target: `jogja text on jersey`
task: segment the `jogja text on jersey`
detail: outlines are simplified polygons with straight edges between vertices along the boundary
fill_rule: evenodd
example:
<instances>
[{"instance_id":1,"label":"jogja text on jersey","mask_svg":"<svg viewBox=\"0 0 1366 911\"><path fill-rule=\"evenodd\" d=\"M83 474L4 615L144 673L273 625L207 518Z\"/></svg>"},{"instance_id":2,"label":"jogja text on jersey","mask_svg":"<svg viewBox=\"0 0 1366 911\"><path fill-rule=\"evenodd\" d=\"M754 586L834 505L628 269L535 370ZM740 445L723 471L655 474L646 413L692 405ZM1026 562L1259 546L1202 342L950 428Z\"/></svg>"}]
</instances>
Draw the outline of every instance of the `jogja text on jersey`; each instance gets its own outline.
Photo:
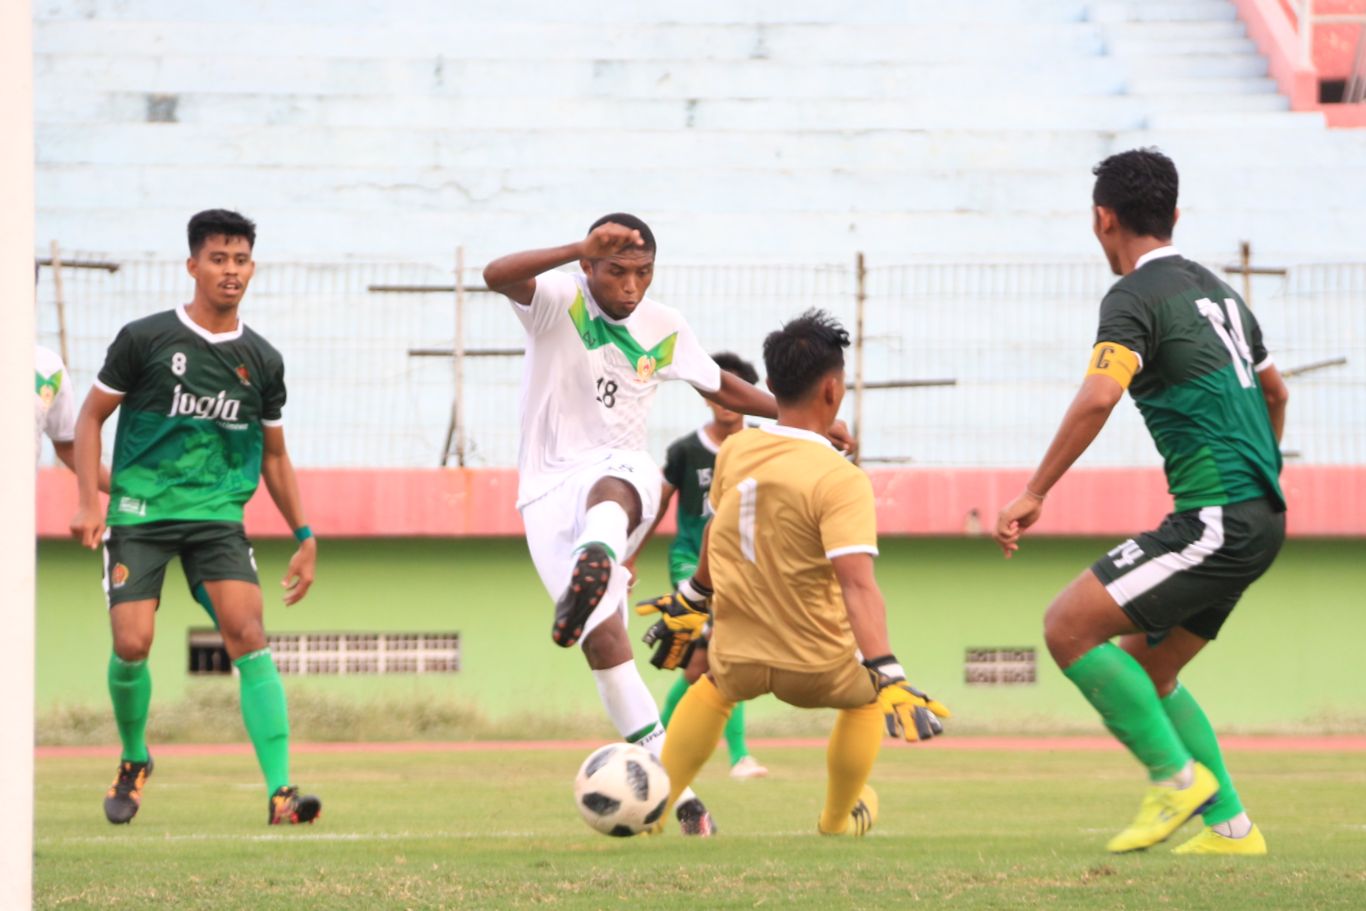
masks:
<instances>
[{"instance_id":1,"label":"jogja text on jersey","mask_svg":"<svg viewBox=\"0 0 1366 911\"><path fill-rule=\"evenodd\" d=\"M191 393L182 391L182 386L177 384L173 392L173 399L167 417L188 416L197 420L205 420L231 422L237 421L241 404L240 400L227 398L226 391L221 391L215 396L196 396Z\"/></svg>"}]
</instances>

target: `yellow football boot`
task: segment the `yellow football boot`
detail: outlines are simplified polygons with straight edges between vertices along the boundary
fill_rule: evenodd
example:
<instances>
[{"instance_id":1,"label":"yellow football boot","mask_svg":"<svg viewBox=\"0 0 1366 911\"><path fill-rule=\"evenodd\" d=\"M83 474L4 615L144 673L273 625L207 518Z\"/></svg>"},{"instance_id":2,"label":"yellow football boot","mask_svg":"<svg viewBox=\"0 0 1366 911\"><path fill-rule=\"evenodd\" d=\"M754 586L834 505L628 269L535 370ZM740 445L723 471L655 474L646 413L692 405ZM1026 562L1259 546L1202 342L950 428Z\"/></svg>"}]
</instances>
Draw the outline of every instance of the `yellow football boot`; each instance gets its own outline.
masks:
<instances>
[{"instance_id":1,"label":"yellow football boot","mask_svg":"<svg viewBox=\"0 0 1366 911\"><path fill-rule=\"evenodd\" d=\"M1254 823L1248 834L1240 838L1233 838L1222 835L1207 827L1194 837L1174 848L1171 853L1179 854L1246 855L1266 855L1268 851L1265 838Z\"/></svg>"},{"instance_id":2,"label":"yellow football boot","mask_svg":"<svg viewBox=\"0 0 1366 911\"><path fill-rule=\"evenodd\" d=\"M1184 789L1156 785L1150 787L1134 821L1107 844L1107 850L1113 853L1124 853L1148 848L1165 840L1193 816L1200 812L1219 791L1218 781L1210 770L1199 763L1193 763L1193 783Z\"/></svg>"},{"instance_id":3,"label":"yellow football boot","mask_svg":"<svg viewBox=\"0 0 1366 911\"><path fill-rule=\"evenodd\" d=\"M850 814L850 822L843 831L837 833L827 832L821 829L818 820L818 830L822 835L849 836L862 836L868 833L876 822L878 814L878 799L875 791L870 787L866 785L861 790L859 799Z\"/></svg>"}]
</instances>

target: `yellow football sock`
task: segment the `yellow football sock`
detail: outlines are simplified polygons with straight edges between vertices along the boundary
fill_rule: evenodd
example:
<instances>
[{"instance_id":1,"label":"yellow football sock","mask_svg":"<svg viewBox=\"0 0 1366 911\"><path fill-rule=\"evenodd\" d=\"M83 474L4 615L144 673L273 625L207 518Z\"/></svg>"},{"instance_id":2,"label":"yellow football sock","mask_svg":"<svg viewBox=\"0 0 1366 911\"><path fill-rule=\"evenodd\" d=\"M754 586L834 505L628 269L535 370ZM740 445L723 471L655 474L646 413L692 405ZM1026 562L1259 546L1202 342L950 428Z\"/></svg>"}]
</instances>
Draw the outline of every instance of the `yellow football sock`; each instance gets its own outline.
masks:
<instances>
[{"instance_id":1,"label":"yellow football sock","mask_svg":"<svg viewBox=\"0 0 1366 911\"><path fill-rule=\"evenodd\" d=\"M850 822L850 815L870 775L885 732L883 713L877 703L858 708L840 710L827 750L827 794L819 825L821 831L830 834L842 833Z\"/></svg>"},{"instance_id":2,"label":"yellow football sock","mask_svg":"<svg viewBox=\"0 0 1366 911\"><path fill-rule=\"evenodd\" d=\"M670 721L660 759L669 776L671 785L670 807L689 785L716 748L734 704L724 699L709 678L705 675L690 687L677 706Z\"/></svg>"}]
</instances>

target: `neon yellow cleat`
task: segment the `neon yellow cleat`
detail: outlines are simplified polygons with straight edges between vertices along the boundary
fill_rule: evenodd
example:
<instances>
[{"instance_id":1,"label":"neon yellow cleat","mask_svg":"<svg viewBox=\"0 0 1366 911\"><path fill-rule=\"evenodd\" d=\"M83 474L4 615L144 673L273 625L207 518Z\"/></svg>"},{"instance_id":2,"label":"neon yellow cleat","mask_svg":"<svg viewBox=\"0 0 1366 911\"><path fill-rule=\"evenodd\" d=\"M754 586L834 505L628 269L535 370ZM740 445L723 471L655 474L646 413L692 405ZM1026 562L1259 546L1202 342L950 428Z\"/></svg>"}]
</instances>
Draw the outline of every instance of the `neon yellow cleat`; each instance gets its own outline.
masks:
<instances>
[{"instance_id":1,"label":"neon yellow cleat","mask_svg":"<svg viewBox=\"0 0 1366 911\"><path fill-rule=\"evenodd\" d=\"M860 797L850 814L850 823L840 832L827 832L821 829L818 820L818 830L822 835L843 836L862 836L867 834L876 822L878 814L878 799L875 791L870 787L865 785L860 793Z\"/></svg>"},{"instance_id":2,"label":"neon yellow cleat","mask_svg":"<svg viewBox=\"0 0 1366 911\"><path fill-rule=\"evenodd\" d=\"M1192 838L1173 849L1172 853L1181 854L1246 855L1266 855L1268 851L1265 838L1254 823L1248 834L1241 838L1233 838L1222 835L1208 827Z\"/></svg>"},{"instance_id":3,"label":"neon yellow cleat","mask_svg":"<svg viewBox=\"0 0 1366 911\"><path fill-rule=\"evenodd\" d=\"M1207 768L1199 763L1193 763L1194 779L1191 785L1183 789L1160 786L1150 786L1134 822L1107 843L1107 849L1114 854L1146 849L1165 840L1193 816L1200 812L1219 790L1217 779Z\"/></svg>"}]
</instances>

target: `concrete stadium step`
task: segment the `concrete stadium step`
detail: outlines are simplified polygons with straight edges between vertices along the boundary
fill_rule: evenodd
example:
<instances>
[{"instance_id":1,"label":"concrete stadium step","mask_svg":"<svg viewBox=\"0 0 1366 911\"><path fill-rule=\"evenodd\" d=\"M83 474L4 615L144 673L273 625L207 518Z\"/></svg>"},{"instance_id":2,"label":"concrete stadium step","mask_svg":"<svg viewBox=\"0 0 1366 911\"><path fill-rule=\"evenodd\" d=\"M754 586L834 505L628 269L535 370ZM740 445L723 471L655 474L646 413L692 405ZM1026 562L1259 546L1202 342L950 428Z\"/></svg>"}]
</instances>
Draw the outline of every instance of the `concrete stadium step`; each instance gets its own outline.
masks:
<instances>
[{"instance_id":1,"label":"concrete stadium step","mask_svg":"<svg viewBox=\"0 0 1366 911\"><path fill-rule=\"evenodd\" d=\"M1288 131L1321 130L1326 126L1324 115L1318 111L1232 112L1203 112L1199 113L1172 111L1153 113L1149 119L1147 126L1156 130L1172 128L1227 128L1230 132L1250 128L1281 128Z\"/></svg>"},{"instance_id":2,"label":"concrete stadium step","mask_svg":"<svg viewBox=\"0 0 1366 911\"><path fill-rule=\"evenodd\" d=\"M913 94L962 95L998 91L1003 84L1025 91L1065 94L1113 93L1122 89L1124 75L1112 60L1096 56L1070 58L1065 65L1023 67L1020 62L885 63L799 64L764 61L627 60L619 61L538 61L534 60L466 61L298 58L291 60L231 56L217 59L215 91L234 95L353 95L374 93L379 86L388 94L470 98L550 97L600 99L606 97L654 98L821 97L893 98ZM35 77L40 91L54 97L79 97L97 87L101 92L188 93L204 91L203 58L184 56L146 57L131 61L111 56L57 56L40 54L35 57Z\"/></svg>"},{"instance_id":3,"label":"concrete stadium step","mask_svg":"<svg viewBox=\"0 0 1366 911\"><path fill-rule=\"evenodd\" d=\"M513 60L541 62L551 60L768 60L792 62L899 62L962 61L961 47L972 46L979 60L1032 59L1047 55L1103 53L1102 28L1090 23L925 23L857 25L839 23L823 25L770 23L691 25L674 22L631 24L580 22L555 23L489 22L436 23L430 26L391 22L377 28L350 22L289 30L270 23L246 21L233 25L234 46L224 48L221 31L193 22L38 21L35 26L34 47L38 54L77 57L115 55L127 61L145 57L213 55L216 60L228 57L417 60Z\"/></svg>"},{"instance_id":4,"label":"concrete stadium step","mask_svg":"<svg viewBox=\"0 0 1366 911\"><path fill-rule=\"evenodd\" d=\"M875 261L900 262L922 256L987 258L1000 256L1097 257L1085 202L1080 207L1057 213L923 213L879 212L772 215L765 213L682 214L666 210L648 213L653 228L669 250L687 250L686 260L692 262L751 260L842 262L861 249ZM321 201L312 209L278 207L269 200L244 193L233 200L278 241L279 259L353 259L361 249L370 257L393 259L425 258L431 251L465 243L468 262L478 264L506 252L510 237L524 245L553 244L581 231L585 214L583 199L571 209L515 214L472 205L456 211L382 214L337 212ZM1322 261L1326 251L1342 250L1342 237L1366 237L1366 211L1351 209L1328 211L1311 223L1295 222L1303 229L1288 233L1282 227L1294 211L1183 208L1179 242L1192 256L1234 255L1241 238L1259 240L1259 255L1286 261ZM222 204L220 188L213 186L168 205L150 205L137 211L99 207L51 208L43 212L43 227L56 238L117 237L125 250L163 250L170 236L180 239L185 211ZM260 261L277 258L265 240L257 246ZM671 262L685 261L680 253Z\"/></svg>"},{"instance_id":5,"label":"concrete stadium step","mask_svg":"<svg viewBox=\"0 0 1366 911\"><path fill-rule=\"evenodd\" d=\"M1087 19L1096 22L1156 22L1233 20L1237 18L1237 11L1233 4L1224 0L1095 0L1088 4Z\"/></svg>"},{"instance_id":6,"label":"concrete stadium step","mask_svg":"<svg viewBox=\"0 0 1366 911\"><path fill-rule=\"evenodd\" d=\"M1258 53L1255 43L1248 37L1225 37L1221 38L1164 36L1160 37L1134 37L1120 31L1106 36L1105 45L1108 52L1115 57L1141 56L1200 55L1216 56L1249 55Z\"/></svg>"},{"instance_id":7,"label":"concrete stadium step","mask_svg":"<svg viewBox=\"0 0 1366 911\"><path fill-rule=\"evenodd\" d=\"M466 129L430 128L400 132L368 126L305 130L286 125L237 126L227 135L176 125L139 123L39 123L38 141L48 165L84 164L170 166L187 162L233 166L247 160L263 168L319 165L366 168L485 167L527 169L593 167L627 152L630 159L663 169L677 167L768 166L866 168L906 167L977 168L1087 168L1109 152L1109 135L1094 131L900 131L888 130L811 132L772 130L651 130L609 126L600 129L564 131L553 144L537 142L543 136L536 130L499 130L476 126Z\"/></svg>"},{"instance_id":8,"label":"concrete stadium step","mask_svg":"<svg viewBox=\"0 0 1366 911\"><path fill-rule=\"evenodd\" d=\"M1079 97L1000 94L966 104L959 98L925 96L873 101L862 98L741 99L637 98L582 98L572 106L556 98L463 98L397 94L342 97L181 95L174 116L181 125L216 128L265 122L315 128L358 126L404 130L430 128L531 129L576 130L626 122L640 129L791 130L930 129L1088 129L1119 130L1143 127L1157 114L1176 112L1274 112L1286 106L1279 95L1176 95ZM146 105L140 114L135 99L124 98L122 104L106 110L145 121ZM94 110L73 112L105 119L98 104ZM39 105L38 122L47 123L47 104ZM55 121L65 121L56 107Z\"/></svg>"},{"instance_id":9,"label":"concrete stadium step","mask_svg":"<svg viewBox=\"0 0 1366 911\"><path fill-rule=\"evenodd\" d=\"M1088 23L1101 30L1103 35L1141 40L1173 39L1180 40L1207 39L1211 40L1246 37L1247 31L1244 23L1236 18L1205 21L1197 20L1171 21L1115 21L1099 23Z\"/></svg>"},{"instance_id":10,"label":"concrete stadium step","mask_svg":"<svg viewBox=\"0 0 1366 911\"><path fill-rule=\"evenodd\" d=\"M457 12L459 21L654 23L662 17L658 6L649 3L621 3L616 0L582 0L572 5L539 0L504 0L496 4L466 3L454 10L449 0L406 0L399 11L390 3L361 0L322 4L281 3L276 0L239 0L229 8L200 5L194 16L201 21L228 23L248 22L330 24L343 17L348 21L382 25L399 18L424 25L450 23ZM672 23L726 23L740 21L780 23L824 23L852 21L879 24L917 21L974 23L978 21L1024 23L1042 21L1082 21L1093 4L1082 0L976 0L972 4L936 3L907 3L903 0L873 0L837 7L824 0L748 0L743 4L728 0L693 0L670 6L665 14ZM42 18L142 21L176 21L185 17L186 5L180 0L46 0L41 7Z\"/></svg>"},{"instance_id":11,"label":"concrete stadium step","mask_svg":"<svg viewBox=\"0 0 1366 911\"><path fill-rule=\"evenodd\" d=\"M598 167L514 172L500 168L384 169L204 167L186 166L160 169L154 195L182 199L217 181L232 185L250 185L253 193L277 205L308 208L325 198L336 211L377 213L395 207L402 212L457 211L473 204L526 213L569 210L584 198L584 186L623 184L631 186L631 204L638 209L698 214L738 212L819 213L894 210L906 212L1032 212L1053 210L1064 199L1084 208L1092 185L1089 170L1078 167L1067 172L882 170L830 172L828 168L792 169L728 167L659 170L645 162L601 162ZM48 199L100 199L101 205L135 209L149 202L148 186L138 179L140 168L84 165L45 169L38 181L39 194Z\"/></svg>"},{"instance_id":12,"label":"concrete stadium step","mask_svg":"<svg viewBox=\"0 0 1366 911\"><path fill-rule=\"evenodd\" d=\"M932 92L947 98L999 93L1003 86L1013 91L1061 95L1106 94L1122 91L1127 81L1142 79L1232 79L1265 77L1268 63L1257 55L1167 55L1112 58L1084 55L1048 65L1023 66L1020 62L792 64L763 61L435 61L431 60L222 57L215 61L216 84L238 95L342 96L371 93L380 85L390 94L470 98L619 98L707 98L844 97L882 100ZM190 93L203 90L203 58L186 56L143 57L131 60L110 56L35 55L35 82L47 96L79 98L92 92Z\"/></svg>"},{"instance_id":13,"label":"concrete stadium step","mask_svg":"<svg viewBox=\"0 0 1366 911\"><path fill-rule=\"evenodd\" d=\"M1276 81L1268 77L1172 77L1161 75L1130 76L1126 81L1126 92L1141 95L1166 95L1187 93L1229 95L1265 94L1278 92Z\"/></svg>"},{"instance_id":14,"label":"concrete stadium step","mask_svg":"<svg viewBox=\"0 0 1366 911\"><path fill-rule=\"evenodd\" d=\"M773 130L641 130L613 126L601 130L565 131L554 144L538 143L536 130L432 129L401 131L364 127L301 130L287 125L242 126L226 131L207 131L166 124L38 124L37 139L45 165L146 165L145 182L155 183L160 169L194 163L232 167L247 161L260 168L320 166L385 169L488 167L515 170L591 168L623 156L664 169L680 167L761 167L884 169L888 167L995 170L1087 169L1109 153L1154 144L1173 155L1180 166L1206 161L1229 166L1296 164L1336 168L1366 160L1366 131L1327 131L1308 138L1302 130L1242 124L1223 128L1198 117L1194 125L1110 133L1092 130L889 130L812 132Z\"/></svg>"},{"instance_id":15,"label":"concrete stadium step","mask_svg":"<svg viewBox=\"0 0 1366 911\"><path fill-rule=\"evenodd\" d=\"M1254 54L1233 55L1225 57L1189 55L1153 55L1114 58L1114 65L1131 76L1164 76L1255 77L1267 75L1269 63L1263 58Z\"/></svg>"},{"instance_id":16,"label":"concrete stadium step","mask_svg":"<svg viewBox=\"0 0 1366 911\"><path fill-rule=\"evenodd\" d=\"M859 212L891 209L907 213L999 212L1028 213L1087 206L1092 180L1089 168L996 171L907 169L830 172L827 168L672 168L665 172L646 163L623 162L616 165L526 172L490 167L424 169L305 167L267 169L189 165L159 169L154 193L169 198L189 197L217 181L233 186L250 185L253 193L278 205L308 208L324 197L336 211L381 213L391 207L403 212L456 211L471 205L494 206L507 213L568 210L583 198L583 187L620 181L632 187L632 206L646 211L795 213ZM1338 170L1328 182L1318 168L1234 167L1212 162L1182 162L1182 206L1204 206L1235 198L1243 208L1291 211L1302 207L1322 211L1354 206L1342 188L1366 185L1366 163ZM37 179L38 194L45 199L99 199L104 206L140 209L152 195L137 166L74 165L44 169Z\"/></svg>"}]
</instances>

